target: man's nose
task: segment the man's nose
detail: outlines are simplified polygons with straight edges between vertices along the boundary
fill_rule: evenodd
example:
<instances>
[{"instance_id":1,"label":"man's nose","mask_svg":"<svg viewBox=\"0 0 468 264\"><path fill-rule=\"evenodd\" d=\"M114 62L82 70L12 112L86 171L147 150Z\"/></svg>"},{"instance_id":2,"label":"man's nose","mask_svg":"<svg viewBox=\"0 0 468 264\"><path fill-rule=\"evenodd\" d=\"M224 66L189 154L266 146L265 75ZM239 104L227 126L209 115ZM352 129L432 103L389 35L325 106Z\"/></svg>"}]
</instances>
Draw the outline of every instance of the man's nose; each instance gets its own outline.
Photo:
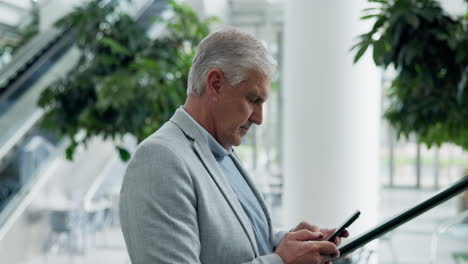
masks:
<instances>
[{"instance_id":1,"label":"man's nose","mask_svg":"<svg viewBox=\"0 0 468 264\"><path fill-rule=\"evenodd\" d=\"M261 125L263 121L263 104L261 104L256 106L251 116L250 121L258 125Z\"/></svg>"}]
</instances>

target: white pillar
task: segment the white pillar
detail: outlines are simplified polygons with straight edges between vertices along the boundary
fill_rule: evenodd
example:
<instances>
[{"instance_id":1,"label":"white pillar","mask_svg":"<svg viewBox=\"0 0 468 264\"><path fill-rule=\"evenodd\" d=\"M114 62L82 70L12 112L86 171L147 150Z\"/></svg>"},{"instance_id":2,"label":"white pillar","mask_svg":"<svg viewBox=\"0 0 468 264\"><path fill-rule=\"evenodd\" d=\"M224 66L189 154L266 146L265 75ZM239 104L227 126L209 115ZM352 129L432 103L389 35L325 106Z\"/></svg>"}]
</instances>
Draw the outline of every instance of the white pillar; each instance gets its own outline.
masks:
<instances>
[{"instance_id":1,"label":"white pillar","mask_svg":"<svg viewBox=\"0 0 468 264\"><path fill-rule=\"evenodd\" d=\"M284 50L283 115L284 123L283 138L284 198L283 224L287 227L295 226L302 219L323 227L336 227L356 209L362 210L361 216L350 229L353 236L375 225L377 218L379 163L380 84L380 71L373 65L370 49L356 66L352 64L355 51L349 51L359 34L369 30L369 25L359 20L363 8L368 7L365 0L330 0L326 1L293 0L285 1L286 9L284 35Z\"/></svg>"}]
</instances>

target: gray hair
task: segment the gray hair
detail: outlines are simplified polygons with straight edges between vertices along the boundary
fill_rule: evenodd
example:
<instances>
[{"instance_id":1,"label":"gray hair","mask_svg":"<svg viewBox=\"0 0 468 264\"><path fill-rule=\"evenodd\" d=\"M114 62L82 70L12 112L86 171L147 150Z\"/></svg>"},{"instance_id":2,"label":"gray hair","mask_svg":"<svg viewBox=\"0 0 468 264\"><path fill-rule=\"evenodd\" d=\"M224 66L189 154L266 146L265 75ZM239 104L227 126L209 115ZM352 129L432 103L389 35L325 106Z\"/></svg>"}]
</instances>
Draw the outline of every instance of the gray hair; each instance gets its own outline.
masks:
<instances>
[{"instance_id":1,"label":"gray hair","mask_svg":"<svg viewBox=\"0 0 468 264\"><path fill-rule=\"evenodd\" d=\"M276 63L259 40L250 35L235 28L230 27L226 27L212 33L202 40L198 47L189 73L188 82L187 94L198 96L204 94L204 85L209 71L214 68L219 68L224 74L227 80L231 86L235 86L247 79L249 71L254 71L261 74L270 80L276 69Z\"/></svg>"}]
</instances>

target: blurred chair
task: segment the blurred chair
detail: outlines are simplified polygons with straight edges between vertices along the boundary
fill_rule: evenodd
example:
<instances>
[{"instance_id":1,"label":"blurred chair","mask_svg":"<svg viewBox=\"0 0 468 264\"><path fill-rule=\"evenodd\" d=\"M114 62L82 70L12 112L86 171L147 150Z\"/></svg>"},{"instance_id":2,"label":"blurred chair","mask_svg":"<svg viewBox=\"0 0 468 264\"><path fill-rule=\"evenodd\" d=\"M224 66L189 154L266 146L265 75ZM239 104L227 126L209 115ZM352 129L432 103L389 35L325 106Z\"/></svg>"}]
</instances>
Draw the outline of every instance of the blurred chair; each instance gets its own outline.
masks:
<instances>
[{"instance_id":1,"label":"blurred chair","mask_svg":"<svg viewBox=\"0 0 468 264\"><path fill-rule=\"evenodd\" d=\"M61 254L65 249L69 253L71 253L73 248L72 233L71 225L70 220L71 212L67 210L50 210L49 213L49 227L50 229L48 238L44 246L44 251L48 254L55 250L57 254Z\"/></svg>"},{"instance_id":2,"label":"blurred chair","mask_svg":"<svg viewBox=\"0 0 468 264\"><path fill-rule=\"evenodd\" d=\"M86 216L86 223L85 225L87 244L88 247L94 247L98 246L98 236L100 237L100 241L102 242L100 246L106 246L108 241L107 240L107 231L109 227L111 227L113 219L112 201L105 198L101 198L101 199L87 203L84 209L84 212Z\"/></svg>"},{"instance_id":3,"label":"blurred chair","mask_svg":"<svg viewBox=\"0 0 468 264\"><path fill-rule=\"evenodd\" d=\"M44 209L48 215L49 230L49 234L44 246L44 252L48 255L52 253L59 255L63 254L64 252L69 256L85 254L85 234L86 216L82 207L79 196L75 195L74 197L65 198L58 196L53 199Z\"/></svg>"}]
</instances>

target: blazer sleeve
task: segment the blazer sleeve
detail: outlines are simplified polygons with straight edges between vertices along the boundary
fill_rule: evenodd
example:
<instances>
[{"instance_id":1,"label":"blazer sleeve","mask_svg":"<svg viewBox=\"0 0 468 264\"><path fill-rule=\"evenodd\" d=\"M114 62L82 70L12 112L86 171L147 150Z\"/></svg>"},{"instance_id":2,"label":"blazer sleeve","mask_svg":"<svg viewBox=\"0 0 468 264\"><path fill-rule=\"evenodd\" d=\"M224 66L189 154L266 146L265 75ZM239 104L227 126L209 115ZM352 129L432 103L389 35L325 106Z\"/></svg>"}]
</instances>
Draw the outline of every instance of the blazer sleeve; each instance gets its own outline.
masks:
<instances>
[{"instance_id":1,"label":"blazer sleeve","mask_svg":"<svg viewBox=\"0 0 468 264\"><path fill-rule=\"evenodd\" d=\"M150 141L146 141L138 148L127 169L121 191L120 204L120 214L122 230L132 264L169 263L199 263L200 245L198 229L196 205L197 201L192 181L183 161L175 155L171 149L162 144Z\"/></svg>"},{"instance_id":2,"label":"blazer sleeve","mask_svg":"<svg viewBox=\"0 0 468 264\"><path fill-rule=\"evenodd\" d=\"M201 248L198 229L197 204L197 199L192 180L185 164L170 148L158 142L159 143L148 141L139 146L127 169L121 191L120 204L120 217L122 230L132 264L175 264L179 263L196 264L200 263L200 252ZM282 259L276 254L272 253L258 258L244 264L283 264Z\"/></svg>"}]
</instances>

